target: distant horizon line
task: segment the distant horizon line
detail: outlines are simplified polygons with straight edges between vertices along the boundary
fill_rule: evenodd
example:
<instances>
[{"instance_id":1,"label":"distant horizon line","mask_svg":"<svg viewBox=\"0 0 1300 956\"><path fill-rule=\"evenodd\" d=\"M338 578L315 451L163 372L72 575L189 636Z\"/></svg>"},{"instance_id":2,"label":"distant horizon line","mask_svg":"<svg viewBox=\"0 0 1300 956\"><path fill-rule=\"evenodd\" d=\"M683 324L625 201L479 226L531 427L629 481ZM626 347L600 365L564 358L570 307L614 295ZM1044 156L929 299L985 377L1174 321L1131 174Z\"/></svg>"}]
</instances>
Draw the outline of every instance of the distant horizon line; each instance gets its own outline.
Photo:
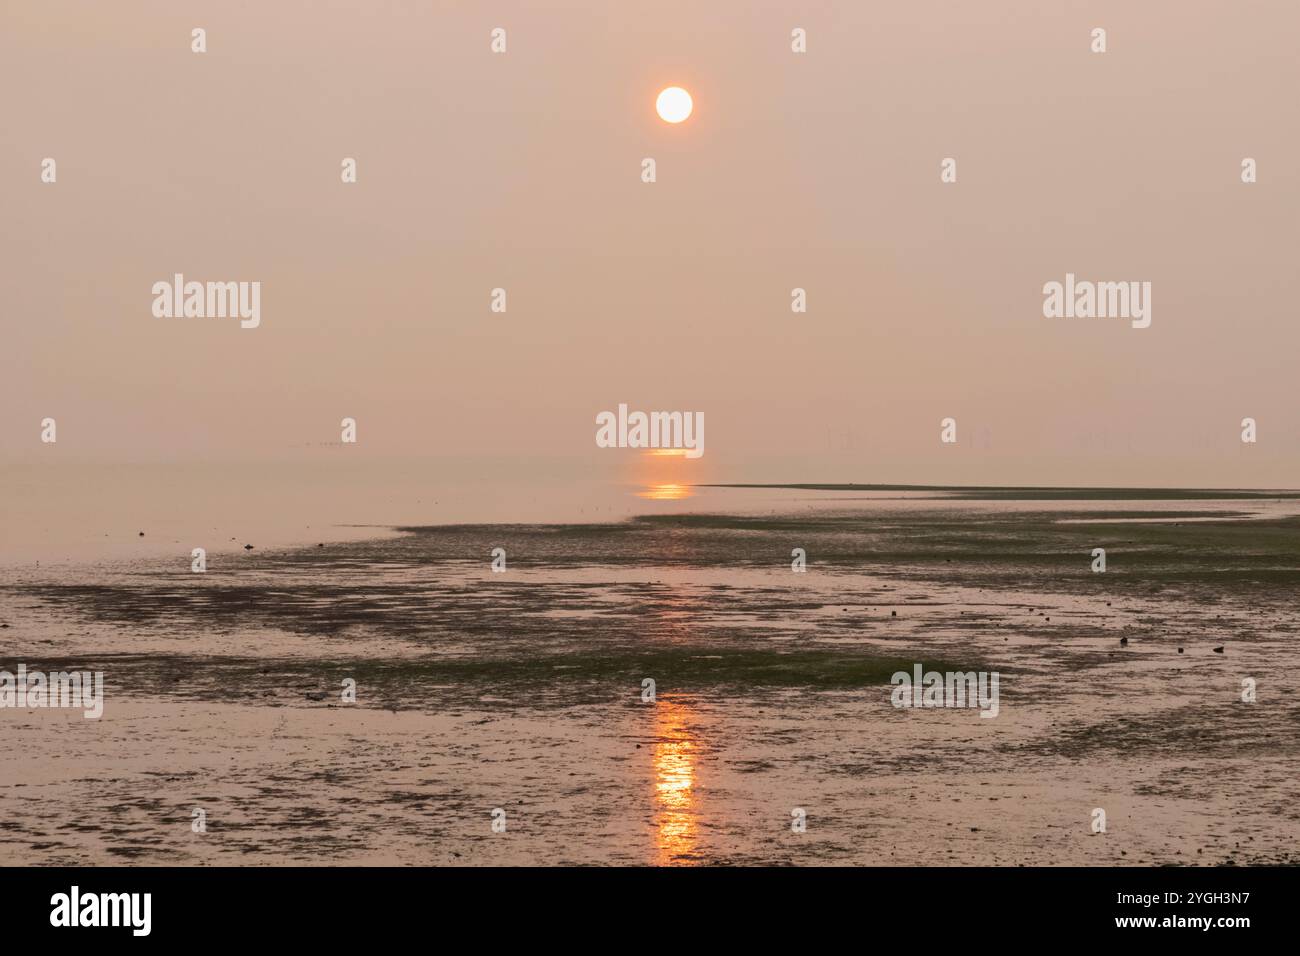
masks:
<instances>
[{"instance_id":1,"label":"distant horizon line","mask_svg":"<svg viewBox=\"0 0 1300 956\"><path fill-rule=\"evenodd\" d=\"M690 484L694 488L755 488L828 491L906 491L951 493L964 498L989 497L1061 498L1074 497L1104 497L1118 499L1234 499L1300 499L1300 490L1284 489L1147 487L1127 486L1079 486L1057 485L1034 486L992 485L947 485L860 483L713 483Z\"/></svg>"}]
</instances>

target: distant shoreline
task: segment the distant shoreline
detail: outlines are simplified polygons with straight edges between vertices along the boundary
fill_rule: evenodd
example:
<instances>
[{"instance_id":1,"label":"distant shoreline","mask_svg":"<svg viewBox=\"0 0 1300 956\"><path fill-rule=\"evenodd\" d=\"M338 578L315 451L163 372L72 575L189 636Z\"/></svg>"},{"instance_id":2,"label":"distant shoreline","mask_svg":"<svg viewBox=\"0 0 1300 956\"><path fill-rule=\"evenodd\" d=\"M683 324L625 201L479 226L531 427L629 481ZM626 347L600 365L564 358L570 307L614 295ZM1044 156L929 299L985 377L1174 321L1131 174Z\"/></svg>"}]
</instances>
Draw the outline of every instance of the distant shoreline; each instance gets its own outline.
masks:
<instances>
[{"instance_id":1,"label":"distant shoreline","mask_svg":"<svg viewBox=\"0 0 1300 956\"><path fill-rule=\"evenodd\" d=\"M1300 499L1300 491L1280 489L1219 489L1056 487L1052 486L973 486L951 485L825 483L702 483L690 486L700 488L737 488L827 491L908 492L931 493L961 500L1229 500Z\"/></svg>"}]
</instances>

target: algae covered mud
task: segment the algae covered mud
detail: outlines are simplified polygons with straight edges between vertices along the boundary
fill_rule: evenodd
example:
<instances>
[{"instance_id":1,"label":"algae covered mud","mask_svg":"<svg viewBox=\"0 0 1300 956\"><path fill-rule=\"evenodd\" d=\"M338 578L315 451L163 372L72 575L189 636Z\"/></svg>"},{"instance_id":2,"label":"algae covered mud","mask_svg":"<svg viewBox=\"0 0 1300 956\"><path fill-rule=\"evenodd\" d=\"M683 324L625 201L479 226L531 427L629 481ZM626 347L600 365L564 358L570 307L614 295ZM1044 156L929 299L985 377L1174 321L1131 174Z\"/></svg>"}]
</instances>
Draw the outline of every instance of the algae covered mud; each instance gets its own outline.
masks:
<instances>
[{"instance_id":1,"label":"algae covered mud","mask_svg":"<svg viewBox=\"0 0 1300 956\"><path fill-rule=\"evenodd\" d=\"M4 669L104 672L103 716L46 707L0 709L7 756L0 782L0 863L519 863L1192 864L1296 862L1300 835L1300 610L1300 507L1284 496L1014 501L997 494L941 500L857 500L849 487L783 503L780 513L661 513L608 524L414 526L380 539L210 557L206 574L153 558L102 565L8 568L0 581ZM998 674L998 707L898 706L894 676ZM1096 549L1106 549L1106 571L1094 571Z\"/></svg>"}]
</instances>

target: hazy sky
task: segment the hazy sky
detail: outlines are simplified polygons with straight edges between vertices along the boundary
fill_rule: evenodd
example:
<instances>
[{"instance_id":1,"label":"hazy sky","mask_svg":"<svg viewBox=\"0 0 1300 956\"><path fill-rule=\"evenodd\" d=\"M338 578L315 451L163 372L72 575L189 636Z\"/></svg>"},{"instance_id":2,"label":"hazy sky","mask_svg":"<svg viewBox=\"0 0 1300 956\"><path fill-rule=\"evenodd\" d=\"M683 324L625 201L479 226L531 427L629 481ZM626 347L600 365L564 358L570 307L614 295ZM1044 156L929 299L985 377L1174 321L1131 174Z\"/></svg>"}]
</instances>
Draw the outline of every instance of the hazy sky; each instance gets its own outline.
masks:
<instances>
[{"instance_id":1,"label":"hazy sky","mask_svg":"<svg viewBox=\"0 0 1300 956\"><path fill-rule=\"evenodd\" d=\"M82 2L15 0L0 7L0 83L6 91L0 154L4 323L0 451L7 459L41 456L40 419L58 419L58 455L132 459L284 456L339 439L339 419L354 416L365 456L492 456L525 470L541 456L596 470L629 453L595 447L595 414L624 402L635 408L705 412L706 456L680 465L683 480L1300 486L1300 303L1297 3L1182 0L790 3ZM243 330L236 320L154 318L150 286L179 272L188 279L262 282L261 327ZM1122 319L1044 319L1042 285L1065 277L1152 282L1152 327L1138 330ZM693 93L696 113L678 127L654 116L655 94L670 84ZM957 419L959 444L940 445L939 420ZM1239 441L1244 416L1259 420L1259 444ZM1107 29L1108 53L1089 52L1091 28ZM939 182L942 158L957 158L958 183ZM507 288L508 313L489 312L492 288ZM359 182L340 183L342 158L356 157ZM807 289L808 313L790 312L791 288ZM1258 183L1240 182L1242 158L1258 160ZM505 27L509 52L493 55L489 32ZM191 53L191 28L206 28L208 53ZM807 29L808 53L790 52L792 28ZM640 182L641 158L656 158L658 182ZM57 160L57 184L40 182L42 158Z\"/></svg>"}]
</instances>

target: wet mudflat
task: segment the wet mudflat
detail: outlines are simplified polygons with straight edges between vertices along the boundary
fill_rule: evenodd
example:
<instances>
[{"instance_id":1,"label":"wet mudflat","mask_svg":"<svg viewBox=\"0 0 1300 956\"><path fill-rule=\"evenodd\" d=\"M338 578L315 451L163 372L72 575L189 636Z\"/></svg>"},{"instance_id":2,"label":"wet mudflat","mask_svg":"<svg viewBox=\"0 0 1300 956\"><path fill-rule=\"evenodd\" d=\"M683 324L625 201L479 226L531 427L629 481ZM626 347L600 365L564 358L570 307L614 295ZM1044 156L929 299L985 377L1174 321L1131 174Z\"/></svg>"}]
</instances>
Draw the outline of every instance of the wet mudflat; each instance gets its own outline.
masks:
<instances>
[{"instance_id":1,"label":"wet mudflat","mask_svg":"<svg viewBox=\"0 0 1300 956\"><path fill-rule=\"evenodd\" d=\"M451 526L403 529L396 537L282 551L211 555L207 574L191 574L187 557L77 567L8 569L0 580L0 667L102 669L108 696L101 721L67 710L0 710L6 757L0 780L0 863L535 863L1190 864L1296 862L1300 843L1300 521L1286 509L1230 501L1037 503L1019 508L965 501L923 507L851 502L783 515L665 514L612 524ZM939 670L1000 672L999 716L981 719L979 709L895 709L889 677L918 663ZM1091 572L1094 547L1107 548L1107 572ZM507 571L490 571L494 547L506 549ZM808 571L791 571L793 548L806 550ZM807 832L791 832L794 809L806 811ZM492 832L492 809L506 811L506 832ZM1106 810L1106 833L1092 832L1094 809ZM1243 678L1255 680L1257 700L1242 702ZM194 810L204 810L207 832L193 833ZM645 679L654 680L655 702L642 701ZM341 699L354 680L356 703Z\"/></svg>"}]
</instances>

